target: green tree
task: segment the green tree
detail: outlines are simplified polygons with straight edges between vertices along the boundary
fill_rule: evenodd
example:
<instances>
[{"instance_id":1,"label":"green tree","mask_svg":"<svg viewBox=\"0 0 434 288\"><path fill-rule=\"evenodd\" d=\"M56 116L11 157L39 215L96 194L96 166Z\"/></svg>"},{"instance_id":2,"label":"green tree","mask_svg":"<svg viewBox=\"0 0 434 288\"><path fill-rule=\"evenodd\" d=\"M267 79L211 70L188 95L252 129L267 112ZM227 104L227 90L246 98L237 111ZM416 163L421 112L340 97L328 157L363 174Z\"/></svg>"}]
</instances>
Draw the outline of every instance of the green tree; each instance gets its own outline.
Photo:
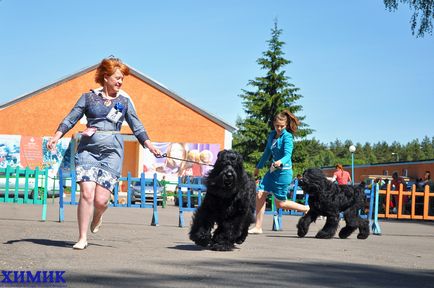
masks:
<instances>
[{"instance_id":1,"label":"green tree","mask_svg":"<svg viewBox=\"0 0 434 288\"><path fill-rule=\"evenodd\" d=\"M314 139L309 140L305 139L297 141L293 153L293 164L294 174L300 174L307 168L324 166L325 163L333 163L334 159L333 154L328 150L327 150L325 145L320 143L318 140Z\"/></svg>"},{"instance_id":2,"label":"green tree","mask_svg":"<svg viewBox=\"0 0 434 288\"><path fill-rule=\"evenodd\" d=\"M434 140L434 136L431 140L428 136L425 136L422 141L421 143L421 147L423 156L423 160L432 159L434 158L434 148L432 144L432 140L433 140Z\"/></svg>"},{"instance_id":3,"label":"green tree","mask_svg":"<svg viewBox=\"0 0 434 288\"><path fill-rule=\"evenodd\" d=\"M432 34L433 24L432 26L432 21L434 17L434 0L384 0L385 7L390 11L394 11L398 9L398 3L400 2L404 4L407 3L409 6L410 10L412 10L413 14L411 18L411 25L412 33L414 36L417 29L416 36L419 37L424 37L425 33ZM419 23L419 27L417 27Z\"/></svg>"},{"instance_id":4,"label":"green tree","mask_svg":"<svg viewBox=\"0 0 434 288\"><path fill-rule=\"evenodd\" d=\"M271 38L268 42L268 49L257 61L261 69L266 71L265 76L257 77L253 80L248 81L248 85L254 88L253 91L244 90L240 96L243 100L243 108L246 115L245 119L239 118L236 122L237 131L234 133L233 148L242 154L248 169L257 163L266 145L266 139L270 129L273 129L273 118L280 110L287 109L298 117L301 123L297 136L303 137L313 132L303 121L305 117L298 114L303 108L295 102L304 96L299 94L299 89L293 84L289 82L290 78L286 76L284 67L292 62L284 58L284 53L281 48L286 43L280 40L282 30L278 28L277 21L275 21L273 29L271 29Z\"/></svg>"},{"instance_id":5,"label":"green tree","mask_svg":"<svg viewBox=\"0 0 434 288\"><path fill-rule=\"evenodd\" d=\"M364 157L364 163L362 164L368 164L375 163L377 162L377 158L374 152L371 144L369 143L365 143L362 148Z\"/></svg>"},{"instance_id":6,"label":"green tree","mask_svg":"<svg viewBox=\"0 0 434 288\"><path fill-rule=\"evenodd\" d=\"M408 161L414 161L421 160L425 157L423 157L423 152L421 148L421 145L418 139L417 139L408 143L405 148L406 152L406 156Z\"/></svg>"}]
</instances>

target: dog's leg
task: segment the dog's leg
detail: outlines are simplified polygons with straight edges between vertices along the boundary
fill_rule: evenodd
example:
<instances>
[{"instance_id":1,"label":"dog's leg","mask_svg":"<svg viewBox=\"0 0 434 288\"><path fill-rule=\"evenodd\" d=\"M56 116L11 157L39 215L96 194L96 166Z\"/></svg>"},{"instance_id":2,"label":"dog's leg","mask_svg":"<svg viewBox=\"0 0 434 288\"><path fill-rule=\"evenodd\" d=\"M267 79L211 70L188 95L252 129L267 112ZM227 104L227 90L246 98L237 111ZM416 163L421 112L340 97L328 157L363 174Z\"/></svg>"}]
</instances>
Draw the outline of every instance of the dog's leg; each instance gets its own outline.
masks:
<instances>
[{"instance_id":1,"label":"dog's leg","mask_svg":"<svg viewBox=\"0 0 434 288\"><path fill-rule=\"evenodd\" d=\"M211 230L214 226L214 222L213 218L208 215L204 215L206 214L202 208L201 210L201 206L196 212L193 217L193 221L189 235L190 235L190 239L198 245L204 247L208 246L211 241Z\"/></svg>"},{"instance_id":2,"label":"dog's leg","mask_svg":"<svg viewBox=\"0 0 434 288\"><path fill-rule=\"evenodd\" d=\"M317 233L315 237L318 238L324 239L328 239L332 238L335 234L337 230L339 222L339 214L337 215L327 216L327 219L325 224L323 228Z\"/></svg>"},{"instance_id":3,"label":"dog's leg","mask_svg":"<svg viewBox=\"0 0 434 288\"><path fill-rule=\"evenodd\" d=\"M357 209L353 208L348 208L344 213L344 219L346 223L346 226L341 229L339 233L339 237L342 239L346 239L347 238L356 230L358 226L357 219L359 217L357 213Z\"/></svg>"},{"instance_id":4,"label":"dog's leg","mask_svg":"<svg viewBox=\"0 0 434 288\"><path fill-rule=\"evenodd\" d=\"M367 219L363 219L359 217L358 222L359 233L357 236L358 239L367 239L370 233L369 222L369 220Z\"/></svg>"},{"instance_id":5,"label":"dog's leg","mask_svg":"<svg viewBox=\"0 0 434 288\"><path fill-rule=\"evenodd\" d=\"M298 229L297 233L299 237L304 237L308 232L310 224L316 220L318 216L317 212L316 214L311 208L307 214L300 218L298 223L297 225L297 229Z\"/></svg>"},{"instance_id":6,"label":"dog's leg","mask_svg":"<svg viewBox=\"0 0 434 288\"><path fill-rule=\"evenodd\" d=\"M217 228L214 232L211 242L210 247L211 250L220 251L229 251L233 249L234 245L233 236L231 232L234 228L231 223L218 223L218 227ZM235 228L239 230L239 227Z\"/></svg>"},{"instance_id":7,"label":"dog's leg","mask_svg":"<svg viewBox=\"0 0 434 288\"><path fill-rule=\"evenodd\" d=\"M237 238L236 236L235 243L237 244L241 244L244 242L248 235L248 231L250 224L254 222L253 219L254 218L250 215L246 215L242 220L240 227L240 234Z\"/></svg>"}]
</instances>

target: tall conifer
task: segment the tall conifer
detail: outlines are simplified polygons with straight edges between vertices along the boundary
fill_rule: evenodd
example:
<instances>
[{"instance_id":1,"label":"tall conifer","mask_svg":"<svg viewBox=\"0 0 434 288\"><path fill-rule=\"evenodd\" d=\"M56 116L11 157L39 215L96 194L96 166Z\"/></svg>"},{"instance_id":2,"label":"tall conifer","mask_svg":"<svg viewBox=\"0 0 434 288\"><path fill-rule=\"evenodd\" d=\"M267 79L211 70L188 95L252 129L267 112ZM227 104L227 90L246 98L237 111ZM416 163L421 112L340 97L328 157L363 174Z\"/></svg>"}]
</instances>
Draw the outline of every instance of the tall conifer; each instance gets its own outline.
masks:
<instances>
[{"instance_id":1,"label":"tall conifer","mask_svg":"<svg viewBox=\"0 0 434 288\"><path fill-rule=\"evenodd\" d=\"M288 109L292 113L298 117L302 124L299 128L296 136L303 137L313 132L303 121L305 117L299 114L303 107L295 102L304 96L298 94L299 90L294 84L288 82L290 78L285 75L284 67L292 62L284 58L284 53L281 49L285 43L279 39L283 30L278 28L276 20L271 31L271 38L268 42L268 49L257 61L261 69L265 71L265 76L259 77L249 81L248 85L254 88L253 91L243 90L240 96L243 100L243 106L246 117L245 119L238 118L236 125L238 129L234 136L233 148L242 154L246 162L253 166L259 159L265 147L267 135L273 127L273 118L275 114L284 109Z\"/></svg>"}]
</instances>

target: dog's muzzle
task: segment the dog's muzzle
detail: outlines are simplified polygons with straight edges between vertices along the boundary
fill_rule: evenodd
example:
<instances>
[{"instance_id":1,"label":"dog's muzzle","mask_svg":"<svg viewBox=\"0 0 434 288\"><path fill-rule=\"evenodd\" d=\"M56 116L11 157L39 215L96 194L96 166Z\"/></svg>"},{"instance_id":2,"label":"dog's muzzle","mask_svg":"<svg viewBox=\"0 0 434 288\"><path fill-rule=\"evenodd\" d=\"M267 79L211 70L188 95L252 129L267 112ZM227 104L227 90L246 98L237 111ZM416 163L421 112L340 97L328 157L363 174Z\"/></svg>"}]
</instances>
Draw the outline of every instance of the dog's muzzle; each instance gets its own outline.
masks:
<instances>
[{"instance_id":1,"label":"dog's muzzle","mask_svg":"<svg viewBox=\"0 0 434 288\"><path fill-rule=\"evenodd\" d=\"M235 177L235 172L232 168L228 168L223 174L223 183L225 187L231 187L235 181L236 175Z\"/></svg>"}]
</instances>

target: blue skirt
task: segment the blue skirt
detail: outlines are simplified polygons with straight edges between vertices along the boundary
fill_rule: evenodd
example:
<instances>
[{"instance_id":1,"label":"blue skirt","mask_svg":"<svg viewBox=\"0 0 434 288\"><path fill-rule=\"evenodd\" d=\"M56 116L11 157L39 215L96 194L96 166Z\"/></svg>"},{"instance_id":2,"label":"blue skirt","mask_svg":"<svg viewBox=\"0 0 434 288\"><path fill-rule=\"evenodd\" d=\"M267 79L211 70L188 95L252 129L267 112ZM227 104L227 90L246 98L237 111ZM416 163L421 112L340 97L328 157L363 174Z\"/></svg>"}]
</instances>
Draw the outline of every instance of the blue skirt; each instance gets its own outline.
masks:
<instances>
[{"instance_id":1,"label":"blue skirt","mask_svg":"<svg viewBox=\"0 0 434 288\"><path fill-rule=\"evenodd\" d=\"M272 172L268 171L263 178L260 183L258 189L259 191L263 191L271 193L275 196L275 198L281 201L287 200L287 195L289 191L289 186L292 180L293 173L291 169L278 169Z\"/></svg>"}]
</instances>

